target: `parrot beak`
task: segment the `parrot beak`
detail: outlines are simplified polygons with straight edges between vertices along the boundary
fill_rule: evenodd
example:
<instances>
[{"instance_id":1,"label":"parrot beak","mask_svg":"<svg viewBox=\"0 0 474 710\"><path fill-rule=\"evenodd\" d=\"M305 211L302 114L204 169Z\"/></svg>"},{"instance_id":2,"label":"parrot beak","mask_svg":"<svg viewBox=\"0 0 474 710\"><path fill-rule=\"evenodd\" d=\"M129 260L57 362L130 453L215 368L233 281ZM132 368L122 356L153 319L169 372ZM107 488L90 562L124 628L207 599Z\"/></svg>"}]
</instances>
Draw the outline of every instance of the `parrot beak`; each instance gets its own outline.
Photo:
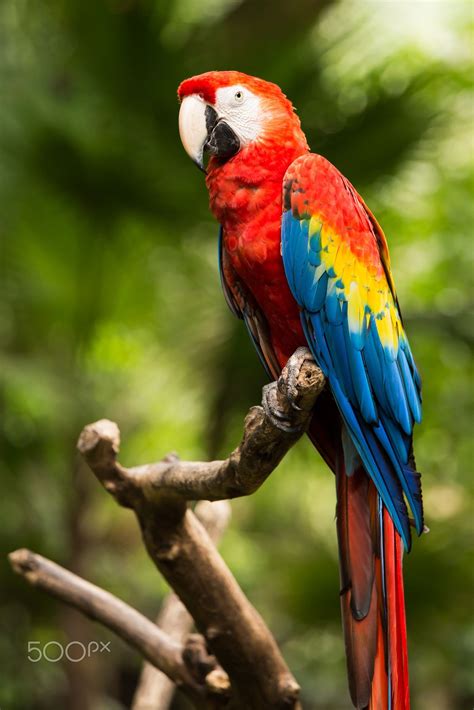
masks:
<instances>
[{"instance_id":1,"label":"parrot beak","mask_svg":"<svg viewBox=\"0 0 474 710\"><path fill-rule=\"evenodd\" d=\"M197 164L200 169L204 171L204 165L203 161L204 147L208 138L208 128L206 124L206 104L201 98L196 95L185 96L182 102L179 113L179 132L182 143L185 150L192 160Z\"/></svg>"},{"instance_id":2,"label":"parrot beak","mask_svg":"<svg viewBox=\"0 0 474 710\"><path fill-rule=\"evenodd\" d=\"M204 152L206 151L223 163L238 152L240 148L240 140L232 129L217 113L214 108L198 96L194 94L185 97L182 101L179 113L179 133L184 148L188 154L203 172L206 172L204 165Z\"/></svg>"}]
</instances>

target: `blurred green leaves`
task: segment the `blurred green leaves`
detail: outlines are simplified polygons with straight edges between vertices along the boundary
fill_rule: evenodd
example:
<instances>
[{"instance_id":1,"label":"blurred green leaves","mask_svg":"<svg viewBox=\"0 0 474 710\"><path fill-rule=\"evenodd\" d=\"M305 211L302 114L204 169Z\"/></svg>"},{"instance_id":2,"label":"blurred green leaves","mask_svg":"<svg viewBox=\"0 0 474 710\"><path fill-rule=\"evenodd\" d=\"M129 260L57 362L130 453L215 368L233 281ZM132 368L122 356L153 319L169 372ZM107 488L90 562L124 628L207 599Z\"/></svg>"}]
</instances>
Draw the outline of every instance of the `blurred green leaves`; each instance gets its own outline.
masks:
<instances>
[{"instance_id":1,"label":"blurred green leaves","mask_svg":"<svg viewBox=\"0 0 474 710\"><path fill-rule=\"evenodd\" d=\"M71 626L58 606L14 578L5 562L6 551L28 545L73 568L153 615L166 588L146 558L133 517L106 498L74 458L75 439L84 424L105 415L120 422L124 461L135 463L155 459L173 449L188 459L223 455L237 442L245 409L259 400L264 375L241 324L230 316L220 292L216 260L217 229L208 212L205 185L181 149L177 132L176 85L187 76L211 69L239 69L280 83L297 107L312 148L330 158L356 185L381 222L391 246L393 268L410 339L423 376L425 419L417 434L417 462L424 475L426 518L432 532L416 543L405 564L413 703L419 710L472 706L474 692L468 659L472 657L472 272L472 21L469 2L341 3L305 1L295 4L181 0L175 3L117 0L89 3L59 0L40 5L29 0L4 0L0 8L0 213L2 296L0 300L2 484L1 642L0 706L13 709L69 706L72 702L72 668L26 662L27 640L70 638ZM333 479L307 442L301 442L254 497L233 502L234 520L222 551L247 593L268 620L304 690L305 708L348 708L339 606ZM117 643L107 662L89 665L81 681L94 690L93 708L127 707L139 660ZM96 639L101 631L84 623L81 632Z\"/></svg>"}]
</instances>

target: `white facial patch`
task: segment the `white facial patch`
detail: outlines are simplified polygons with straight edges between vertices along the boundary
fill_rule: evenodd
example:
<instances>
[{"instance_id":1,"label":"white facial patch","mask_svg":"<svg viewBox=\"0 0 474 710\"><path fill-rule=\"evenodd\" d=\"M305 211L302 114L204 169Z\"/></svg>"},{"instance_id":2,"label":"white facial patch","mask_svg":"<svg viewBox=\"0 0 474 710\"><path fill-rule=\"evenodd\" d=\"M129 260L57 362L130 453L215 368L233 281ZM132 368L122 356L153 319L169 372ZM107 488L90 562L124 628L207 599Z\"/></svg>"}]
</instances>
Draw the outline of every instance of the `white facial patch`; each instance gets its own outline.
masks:
<instances>
[{"instance_id":1,"label":"white facial patch","mask_svg":"<svg viewBox=\"0 0 474 710\"><path fill-rule=\"evenodd\" d=\"M242 145L246 144L257 139L261 135L262 127L262 111L260 99L245 87L238 85L221 88L216 91L215 109L219 117L225 120L238 137Z\"/></svg>"}]
</instances>

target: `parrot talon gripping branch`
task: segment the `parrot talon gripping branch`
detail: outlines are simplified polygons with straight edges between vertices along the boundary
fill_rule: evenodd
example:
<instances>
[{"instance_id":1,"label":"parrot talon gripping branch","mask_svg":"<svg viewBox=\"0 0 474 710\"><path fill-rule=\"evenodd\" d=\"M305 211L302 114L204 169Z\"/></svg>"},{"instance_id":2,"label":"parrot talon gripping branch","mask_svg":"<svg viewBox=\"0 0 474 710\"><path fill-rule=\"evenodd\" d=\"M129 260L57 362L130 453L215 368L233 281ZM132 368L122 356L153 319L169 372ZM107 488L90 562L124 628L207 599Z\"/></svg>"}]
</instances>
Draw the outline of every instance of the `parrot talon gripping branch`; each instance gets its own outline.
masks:
<instances>
[{"instance_id":1,"label":"parrot talon gripping branch","mask_svg":"<svg viewBox=\"0 0 474 710\"><path fill-rule=\"evenodd\" d=\"M315 362L310 350L306 347L300 347L295 351L290 359L285 366L288 370L286 388L286 395L292 407L298 410L299 408L297 403L298 397L298 380L302 366L306 363L310 363L314 364Z\"/></svg>"},{"instance_id":2,"label":"parrot talon gripping branch","mask_svg":"<svg viewBox=\"0 0 474 710\"><path fill-rule=\"evenodd\" d=\"M266 415L275 427L286 433L296 433L301 430L299 426L292 426L289 419L280 412L277 403L277 395L278 389L274 382L263 387L262 394L262 406Z\"/></svg>"}]
</instances>

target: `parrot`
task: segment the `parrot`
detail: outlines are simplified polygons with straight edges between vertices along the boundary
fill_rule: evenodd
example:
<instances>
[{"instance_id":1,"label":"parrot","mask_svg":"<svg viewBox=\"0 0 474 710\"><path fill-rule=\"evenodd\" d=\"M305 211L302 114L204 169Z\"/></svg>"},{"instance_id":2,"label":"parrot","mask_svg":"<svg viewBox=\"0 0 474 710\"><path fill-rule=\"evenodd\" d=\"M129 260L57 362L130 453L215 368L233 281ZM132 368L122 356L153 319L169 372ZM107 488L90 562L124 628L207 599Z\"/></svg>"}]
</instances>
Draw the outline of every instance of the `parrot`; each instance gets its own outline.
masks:
<instances>
[{"instance_id":1,"label":"parrot","mask_svg":"<svg viewBox=\"0 0 474 710\"><path fill-rule=\"evenodd\" d=\"M339 553L340 601L350 697L355 708L375 710L408 710L410 706L402 556L411 549L412 528L420 536L424 530L421 476L416 467L413 446L413 426L421 421L421 381L406 334L391 269L387 240L375 217L350 182L325 157L311 152L294 107L277 84L236 71L211 71L183 80L178 89L180 138L186 152L205 174L211 212L220 226L218 245L219 271L225 298L233 314L242 319L270 379L277 379L293 352L310 354L326 378L326 384L313 409L307 436L335 475L337 536Z\"/></svg>"}]
</instances>

